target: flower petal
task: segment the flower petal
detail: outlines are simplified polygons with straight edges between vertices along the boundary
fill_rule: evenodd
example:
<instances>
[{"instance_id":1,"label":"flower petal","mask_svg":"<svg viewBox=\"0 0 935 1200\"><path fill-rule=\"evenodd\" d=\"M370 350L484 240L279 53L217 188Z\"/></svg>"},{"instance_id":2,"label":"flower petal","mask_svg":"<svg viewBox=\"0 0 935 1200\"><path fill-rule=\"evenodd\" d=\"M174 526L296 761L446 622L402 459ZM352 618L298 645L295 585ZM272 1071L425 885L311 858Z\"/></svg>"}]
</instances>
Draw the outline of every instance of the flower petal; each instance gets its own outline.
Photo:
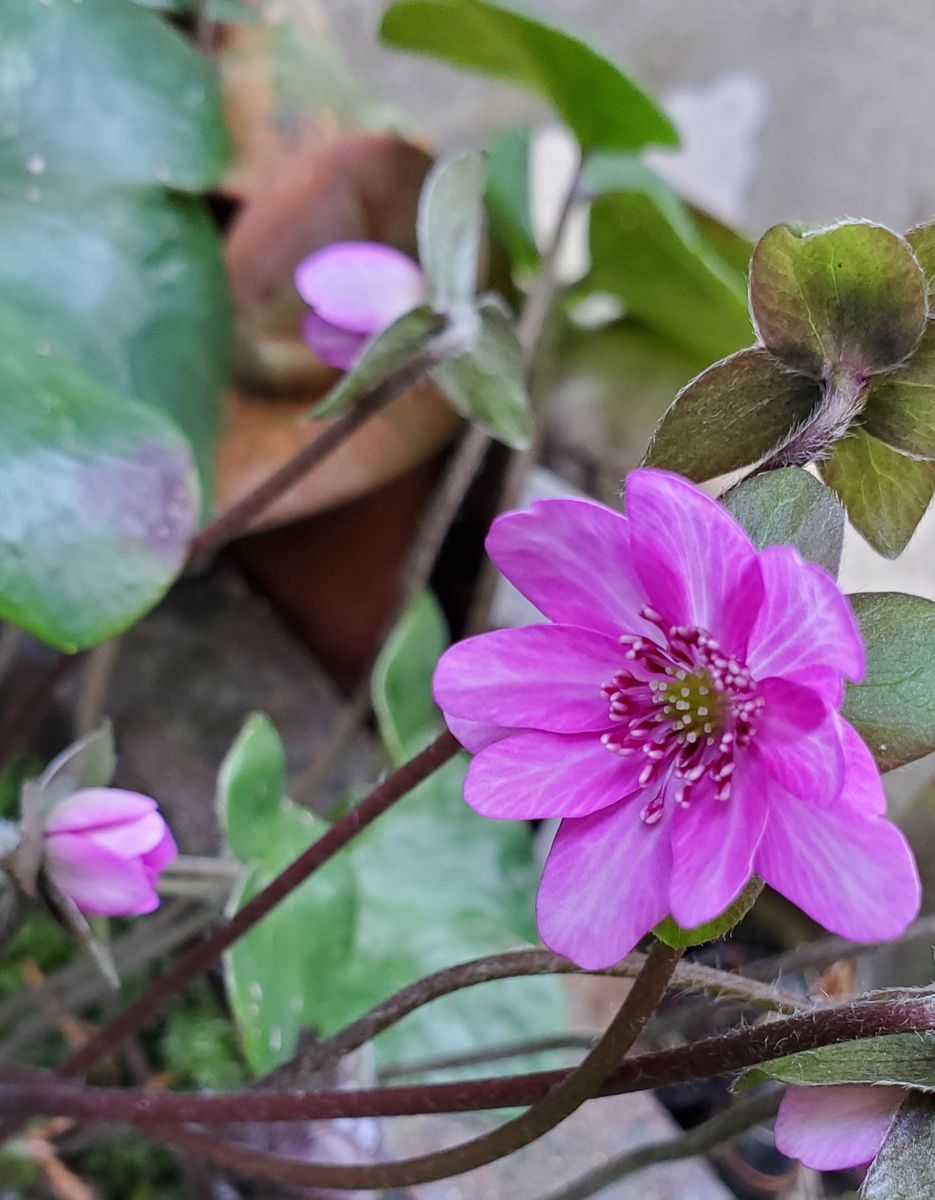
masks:
<instances>
[{"instance_id":1,"label":"flower petal","mask_svg":"<svg viewBox=\"0 0 935 1200\"><path fill-rule=\"evenodd\" d=\"M912 853L902 833L883 817L863 817L846 805L824 810L795 797L775 785L771 788L767 827L756 856L756 869L766 882L831 932L857 941L882 941L898 936L918 913L921 889Z\"/></svg>"},{"instance_id":2,"label":"flower petal","mask_svg":"<svg viewBox=\"0 0 935 1200\"><path fill-rule=\"evenodd\" d=\"M472 755L516 731L505 727L454 717L449 714L444 714L448 729L463 747Z\"/></svg>"},{"instance_id":3,"label":"flower petal","mask_svg":"<svg viewBox=\"0 0 935 1200\"><path fill-rule=\"evenodd\" d=\"M425 292L424 280L419 266L406 255L390 246L372 242L340 242L328 246L312 254L300 263L295 272L295 285L301 297L328 323L350 332L375 334L421 302Z\"/></svg>"},{"instance_id":4,"label":"flower petal","mask_svg":"<svg viewBox=\"0 0 935 1200\"><path fill-rule=\"evenodd\" d=\"M560 625L536 625L515 629L499 630L473 637L452 646L440 659L434 677L434 698L445 713L461 718L516 728L536 728L560 732L582 732L610 728L609 705L600 688L625 664L624 651L614 639L596 632Z\"/></svg>"},{"instance_id":5,"label":"flower petal","mask_svg":"<svg viewBox=\"0 0 935 1200\"><path fill-rule=\"evenodd\" d=\"M111 827L136 820L156 812L156 801L142 794L115 788L87 788L75 792L52 810L43 825L46 833L74 832Z\"/></svg>"},{"instance_id":6,"label":"flower petal","mask_svg":"<svg viewBox=\"0 0 935 1200\"><path fill-rule=\"evenodd\" d=\"M626 504L634 566L649 595L652 606L671 624L699 625L714 635L730 653L745 656L748 637L759 610L763 587L753 543L725 508L682 477L654 469L632 471L626 481Z\"/></svg>"},{"instance_id":7,"label":"flower petal","mask_svg":"<svg viewBox=\"0 0 935 1200\"><path fill-rule=\"evenodd\" d=\"M830 1085L826 1086L789 1087L783 1097L775 1123L775 1143L781 1154L797 1159L814 1170L840 1170L872 1162L879 1150L897 1109L906 1096L906 1089L888 1085Z\"/></svg>"},{"instance_id":8,"label":"flower petal","mask_svg":"<svg viewBox=\"0 0 935 1200\"><path fill-rule=\"evenodd\" d=\"M835 802L843 789L846 762L839 726L834 713L812 689L782 678L768 678L757 686L766 706L757 721L754 753L766 764L772 776L788 791L804 800L826 807Z\"/></svg>"},{"instance_id":9,"label":"flower petal","mask_svg":"<svg viewBox=\"0 0 935 1200\"><path fill-rule=\"evenodd\" d=\"M648 602L647 594L633 568L631 560L627 517L589 500L569 499L539 500L527 510L504 514L493 523L486 544L487 552L501 573L549 619L564 624L579 626L617 636L624 632L652 635L657 631L638 614Z\"/></svg>"},{"instance_id":10,"label":"flower petal","mask_svg":"<svg viewBox=\"0 0 935 1200\"><path fill-rule=\"evenodd\" d=\"M88 915L125 916L141 915L158 908L159 898L152 886L140 861L125 859L97 843L87 835L63 833L49 836L45 839L45 864L50 877L62 892L69 897L80 910Z\"/></svg>"},{"instance_id":11,"label":"flower petal","mask_svg":"<svg viewBox=\"0 0 935 1200\"><path fill-rule=\"evenodd\" d=\"M305 313L302 324L302 335L304 340L324 363L347 372L353 366L370 335L343 330L320 317L316 312Z\"/></svg>"},{"instance_id":12,"label":"flower petal","mask_svg":"<svg viewBox=\"0 0 935 1200\"><path fill-rule=\"evenodd\" d=\"M706 790L701 783L695 788L689 809L675 809L672 820L672 844L673 862L670 895L671 915L682 928L694 928L720 916L740 894L752 875L755 854L766 827L768 780L763 766L750 754L738 758L729 797L723 801L716 799L712 788Z\"/></svg>"},{"instance_id":13,"label":"flower petal","mask_svg":"<svg viewBox=\"0 0 935 1200\"><path fill-rule=\"evenodd\" d=\"M582 817L615 803L639 789L638 776L650 760L638 752L623 758L605 748L596 734L560 734L536 731L522 731L497 741L475 757L469 767L464 788L464 799L482 815L502 819L532 819L558 817Z\"/></svg>"},{"instance_id":14,"label":"flower petal","mask_svg":"<svg viewBox=\"0 0 935 1200\"><path fill-rule=\"evenodd\" d=\"M838 714L834 714L841 738L846 762L845 779L838 802L852 807L866 815L885 815L887 804L880 773L872 754L855 729Z\"/></svg>"},{"instance_id":15,"label":"flower petal","mask_svg":"<svg viewBox=\"0 0 935 1200\"><path fill-rule=\"evenodd\" d=\"M177 845L168 826L164 826L163 836L156 846L142 855L142 864L150 882L155 886L161 873L178 855Z\"/></svg>"},{"instance_id":16,"label":"flower petal","mask_svg":"<svg viewBox=\"0 0 935 1200\"><path fill-rule=\"evenodd\" d=\"M775 546L762 551L760 559L766 591L765 599L750 638L747 664L756 678L777 675L788 676L792 671L829 665L856 682L863 677L865 666L864 645L849 603L832 578L816 565L808 562L791 546Z\"/></svg>"},{"instance_id":17,"label":"flower petal","mask_svg":"<svg viewBox=\"0 0 935 1200\"><path fill-rule=\"evenodd\" d=\"M640 938L668 915L671 842L665 825L667 818L650 827L639 818L641 806L650 797L646 794L580 819L562 821L545 864L537 898L537 916L540 935L549 948L587 969L602 969L613 965L632 949Z\"/></svg>"},{"instance_id":18,"label":"flower petal","mask_svg":"<svg viewBox=\"0 0 935 1200\"><path fill-rule=\"evenodd\" d=\"M158 812L151 812L132 821L87 832L86 836L97 844L125 859L140 858L157 847L164 837L166 830L166 824Z\"/></svg>"}]
</instances>

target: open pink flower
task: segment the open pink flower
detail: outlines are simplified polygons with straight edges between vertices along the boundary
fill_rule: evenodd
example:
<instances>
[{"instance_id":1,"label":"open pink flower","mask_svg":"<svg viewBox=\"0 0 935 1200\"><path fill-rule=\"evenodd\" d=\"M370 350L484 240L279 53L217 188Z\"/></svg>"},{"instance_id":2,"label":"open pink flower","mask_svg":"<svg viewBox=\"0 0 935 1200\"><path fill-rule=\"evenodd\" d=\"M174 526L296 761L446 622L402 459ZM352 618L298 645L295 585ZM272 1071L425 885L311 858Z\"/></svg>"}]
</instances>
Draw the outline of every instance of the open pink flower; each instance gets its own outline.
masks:
<instances>
[{"instance_id":1,"label":"open pink flower","mask_svg":"<svg viewBox=\"0 0 935 1200\"><path fill-rule=\"evenodd\" d=\"M897 936L919 909L919 885L913 857L901 833L885 819L884 797L874 760L856 732L839 714L844 677L859 680L864 672L864 648L848 603L831 577L786 545L759 552L725 508L679 476L647 468L630 473L626 488L626 517L586 500L546 500L496 520L486 545L496 565L553 623L495 631L456 644L442 657L435 675L434 694L453 732L474 755L465 784L465 799L481 814L504 819L562 818L543 873L537 903L539 930L547 945L585 967L603 968L617 961L670 912L681 927L696 927L722 914L755 872L827 928L852 939L875 940Z\"/></svg>"},{"instance_id":2,"label":"open pink flower","mask_svg":"<svg viewBox=\"0 0 935 1200\"><path fill-rule=\"evenodd\" d=\"M154 910L160 902L155 887L162 870L176 857L177 849L170 830L159 813L155 801L139 793L102 787L79 790L56 806L47 817L43 829L46 870L53 882L82 912L92 915L121 916L139 915Z\"/></svg>"},{"instance_id":3,"label":"open pink flower","mask_svg":"<svg viewBox=\"0 0 935 1200\"><path fill-rule=\"evenodd\" d=\"M775 1127L775 1142L780 1152L816 1170L840 1170L869 1163L876 1157L898 1108L908 1096L907 1089L894 1085L826 1085L788 1088L782 1099Z\"/></svg>"},{"instance_id":4,"label":"open pink flower","mask_svg":"<svg viewBox=\"0 0 935 1200\"><path fill-rule=\"evenodd\" d=\"M371 242L343 242L330 245L304 259L295 270L296 289L312 310L303 321L303 337L320 358L331 365L346 371L352 366L366 342L423 301L425 294L424 278L418 265L403 253L389 246Z\"/></svg>"}]
</instances>

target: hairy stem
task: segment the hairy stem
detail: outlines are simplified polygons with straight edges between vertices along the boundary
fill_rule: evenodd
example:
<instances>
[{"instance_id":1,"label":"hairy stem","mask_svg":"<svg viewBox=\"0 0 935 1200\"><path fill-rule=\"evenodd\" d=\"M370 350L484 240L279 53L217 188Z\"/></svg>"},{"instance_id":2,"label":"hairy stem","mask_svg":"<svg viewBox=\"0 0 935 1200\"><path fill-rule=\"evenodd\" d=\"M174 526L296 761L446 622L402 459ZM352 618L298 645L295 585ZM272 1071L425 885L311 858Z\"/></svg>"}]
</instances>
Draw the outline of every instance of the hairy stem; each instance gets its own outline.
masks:
<instances>
[{"instance_id":1,"label":"hairy stem","mask_svg":"<svg viewBox=\"0 0 935 1200\"><path fill-rule=\"evenodd\" d=\"M543 1200L585 1200L631 1174L657 1164L687 1159L704 1154L774 1116L778 1108L784 1088L770 1087L749 1101L735 1105L680 1135L657 1143L639 1146L612 1159L563 1187L548 1194Z\"/></svg>"},{"instance_id":2,"label":"hairy stem","mask_svg":"<svg viewBox=\"0 0 935 1200\"><path fill-rule=\"evenodd\" d=\"M95 1088L42 1071L0 1068L0 1115L25 1119L36 1115L67 1116L83 1120L120 1121L141 1126L198 1123L206 1125L251 1122L399 1116L470 1111L537 1104L573 1074L567 1069L457 1082L349 1090L288 1091L268 1089L225 1094L155 1093L133 1089ZM622 1094L732 1073L778 1057L844 1042L902 1033L935 1031L935 1003L925 997L908 1000L864 1001L819 1008L794 1017L772 1020L685 1045L627 1057L593 1094Z\"/></svg>"},{"instance_id":3,"label":"hairy stem","mask_svg":"<svg viewBox=\"0 0 935 1200\"><path fill-rule=\"evenodd\" d=\"M79 1075L144 1025L177 993L206 970L231 945L265 916L300 884L392 805L456 754L460 747L451 735L445 731L424 751L399 768L331 828L231 918L216 928L211 934L180 957L169 971L150 985L141 996L106 1026L64 1065L63 1072L66 1076Z\"/></svg>"},{"instance_id":4,"label":"hairy stem","mask_svg":"<svg viewBox=\"0 0 935 1200\"><path fill-rule=\"evenodd\" d=\"M455 1147L393 1163L341 1167L326 1163L301 1163L231 1146L201 1134L170 1135L185 1148L237 1172L278 1182L315 1187L349 1189L406 1187L465 1173L507 1156L547 1134L599 1091L637 1038L661 1000L682 952L657 941L647 955L642 969L611 1024L580 1065L524 1113L491 1132Z\"/></svg>"},{"instance_id":5,"label":"hairy stem","mask_svg":"<svg viewBox=\"0 0 935 1200\"><path fill-rule=\"evenodd\" d=\"M866 376L841 372L821 384L821 400L812 413L770 456L750 473L750 477L772 470L793 466L802 467L813 461L826 458L834 443L844 436L866 403L869 381Z\"/></svg>"}]
</instances>

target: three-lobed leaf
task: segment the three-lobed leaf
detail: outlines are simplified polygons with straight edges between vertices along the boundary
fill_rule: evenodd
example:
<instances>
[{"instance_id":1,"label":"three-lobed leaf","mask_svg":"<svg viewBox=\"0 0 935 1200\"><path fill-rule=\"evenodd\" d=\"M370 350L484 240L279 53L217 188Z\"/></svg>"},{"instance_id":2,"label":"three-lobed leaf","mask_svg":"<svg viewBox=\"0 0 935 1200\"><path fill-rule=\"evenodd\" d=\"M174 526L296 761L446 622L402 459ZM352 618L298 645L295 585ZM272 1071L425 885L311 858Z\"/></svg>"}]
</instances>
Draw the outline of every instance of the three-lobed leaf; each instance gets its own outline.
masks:
<instances>
[{"instance_id":1,"label":"three-lobed leaf","mask_svg":"<svg viewBox=\"0 0 935 1200\"><path fill-rule=\"evenodd\" d=\"M861 683L848 685L842 713L856 728L872 751L881 770L888 770L922 757L935 749L935 603L922 597L895 593L861 593L850 598L867 651L867 670Z\"/></svg>"},{"instance_id":2,"label":"three-lobed leaf","mask_svg":"<svg viewBox=\"0 0 935 1200\"><path fill-rule=\"evenodd\" d=\"M762 344L785 364L819 378L841 368L853 375L864 375L894 367L911 355L922 334L928 309L925 274L907 241L885 227L865 222L846 222L827 228L806 231L785 224L772 227L757 243L750 266L750 304Z\"/></svg>"},{"instance_id":3,"label":"three-lobed leaf","mask_svg":"<svg viewBox=\"0 0 935 1200\"><path fill-rule=\"evenodd\" d=\"M0 514L0 615L61 650L76 652L125 629L162 596L183 565L197 522L199 489L189 446L175 428L152 407L107 393L76 368L47 354L47 347L18 317L0 306L0 472L5 500Z\"/></svg>"},{"instance_id":4,"label":"three-lobed leaf","mask_svg":"<svg viewBox=\"0 0 935 1200\"><path fill-rule=\"evenodd\" d=\"M634 151L651 144L675 145L678 139L673 125L651 99L612 63L575 36L549 24L521 7L500 0L398 0L386 10L381 27L382 39L395 47L432 57L522 86L540 95L554 107L586 150L600 149Z\"/></svg>"}]
</instances>

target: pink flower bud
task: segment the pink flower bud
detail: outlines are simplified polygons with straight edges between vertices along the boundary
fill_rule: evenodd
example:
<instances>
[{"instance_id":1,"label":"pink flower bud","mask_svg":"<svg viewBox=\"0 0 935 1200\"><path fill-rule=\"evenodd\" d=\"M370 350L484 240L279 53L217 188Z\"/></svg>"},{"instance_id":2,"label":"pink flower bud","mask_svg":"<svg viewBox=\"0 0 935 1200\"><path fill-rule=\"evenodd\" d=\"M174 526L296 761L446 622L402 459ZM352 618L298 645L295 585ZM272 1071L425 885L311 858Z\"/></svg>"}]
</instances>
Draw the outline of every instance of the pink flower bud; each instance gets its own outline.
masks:
<instances>
[{"instance_id":1,"label":"pink flower bud","mask_svg":"<svg viewBox=\"0 0 935 1200\"><path fill-rule=\"evenodd\" d=\"M78 790L52 810L44 824L45 869L54 884L83 912L90 915L129 916L144 914L158 908L159 898L155 888L160 873L176 856L178 848L153 799L135 792L103 787Z\"/></svg>"},{"instance_id":2,"label":"pink flower bud","mask_svg":"<svg viewBox=\"0 0 935 1200\"><path fill-rule=\"evenodd\" d=\"M323 361L342 370L350 369L366 342L424 300L425 286L421 270L408 256L389 246L371 242L341 242L325 247L303 260L295 270L296 289L312 310L303 321L303 338Z\"/></svg>"}]
</instances>

